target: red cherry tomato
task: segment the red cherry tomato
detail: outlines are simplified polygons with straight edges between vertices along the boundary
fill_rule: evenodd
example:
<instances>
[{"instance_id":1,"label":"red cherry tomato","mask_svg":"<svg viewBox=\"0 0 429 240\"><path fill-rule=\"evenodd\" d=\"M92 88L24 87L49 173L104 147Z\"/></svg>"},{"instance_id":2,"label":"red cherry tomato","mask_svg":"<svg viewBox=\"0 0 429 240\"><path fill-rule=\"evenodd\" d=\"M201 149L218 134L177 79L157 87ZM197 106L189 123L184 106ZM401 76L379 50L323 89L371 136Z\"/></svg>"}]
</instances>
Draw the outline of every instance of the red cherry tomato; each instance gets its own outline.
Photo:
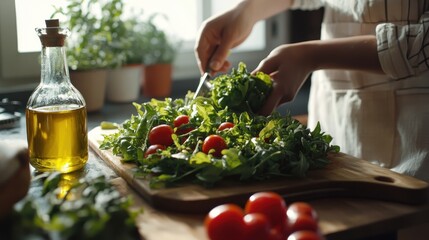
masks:
<instances>
[{"instance_id":1,"label":"red cherry tomato","mask_svg":"<svg viewBox=\"0 0 429 240\"><path fill-rule=\"evenodd\" d=\"M287 210L287 215L289 219L294 219L299 215L306 215L312 217L312 218L317 220L317 214L310 204L303 202L295 202L290 205L289 206Z\"/></svg>"},{"instance_id":2,"label":"red cherry tomato","mask_svg":"<svg viewBox=\"0 0 429 240\"><path fill-rule=\"evenodd\" d=\"M303 215L297 215L295 219L289 219L289 221L287 225L288 226L287 228L290 233L292 233L305 230L316 232L318 232L318 225L317 221L310 216L301 214Z\"/></svg>"},{"instance_id":3,"label":"red cherry tomato","mask_svg":"<svg viewBox=\"0 0 429 240\"><path fill-rule=\"evenodd\" d=\"M233 123L229 122L224 122L220 124L218 128L219 131L224 131L222 130L233 128L235 125Z\"/></svg>"},{"instance_id":4,"label":"red cherry tomato","mask_svg":"<svg viewBox=\"0 0 429 240\"><path fill-rule=\"evenodd\" d=\"M221 136L217 135L211 135L207 137L206 137L203 143L202 147L202 151L207 154L208 154L210 150L214 149L214 152L210 153L214 156L217 157L222 157L221 151L227 148L227 145L225 141Z\"/></svg>"},{"instance_id":5,"label":"red cherry tomato","mask_svg":"<svg viewBox=\"0 0 429 240\"><path fill-rule=\"evenodd\" d=\"M269 239L271 232L270 234L271 227L266 216L260 213L249 213L244 216L245 230L245 239L248 240L256 240Z\"/></svg>"},{"instance_id":6,"label":"red cherry tomato","mask_svg":"<svg viewBox=\"0 0 429 240\"><path fill-rule=\"evenodd\" d=\"M224 204L216 207L211 210L206 217L204 222L206 231L208 236L210 240L245 240L244 236L245 226L243 216L244 214L242 210L239 206L232 204Z\"/></svg>"},{"instance_id":7,"label":"red cherry tomato","mask_svg":"<svg viewBox=\"0 0 429 240\"><path fill-rule=\"evenodd\" d=\"M181 127L181 126L189 123L189 116L185 115L178 115L180 116L176 117L173 123L175 128L177 128L176 130L176 134L178 135L182 135L187 133L193 130L195 128L189 127ZM185 138L182 139L182 143L187 139Z\"/></svg>"},{"instance_id":8,"label":"red cherry tomato","mask_svg":"<svg viewBox=\"0 0 429 240\"><path fill-rule=\"evenodd\" d=\"M159 145L169 146L173 144L173 140L171 136L174 132L172 127L166 124L162 124L152 128L149 133L149 141L150 145L161 144Z\"/></svg>"},{"instance_id":9,"label":"red cherry tomato","mask_svg":"<svg viewBox=\"0 0 429 240\"><path fill-rule=\"evenodd\" d=\"M313 231L305 230L301 231L299 231L292 234L286 239L288 240L323 240L324 238L317 233Z\"/></svg>"},{"instance_id":10,"label":"red cherry tomato","mask_svg":"<svg viewBox=\"0 0 429 240\"><path fill-rule=\"evenodd\" d=\"M181 125L188 124L189 122L189 116L185 115L178 115L180 116L176 117L173 123L176 128L180 127Z\"/></svg>"},{"instance_id":11,"label":"red cherry tomato","mask_svg":"<svg viewBox=\"0 0 429 240\"><path fill-rule=\"evenodd\" d=\"M160 150L164 150L167 148L164 145L156 144L152 145L150 145L147 149L144 156L145 156L146 159L149 155L150 155L157 152L158 148Z\"/></svg>"},{"instance_id":12,"label":"red cherry tomato","mask_svg":"<svg viewBox=\"0 0 429 240\"><path fill-rule=\"evenodd\" d=\"M286 239L288 236L289 235L284 232L283 232L278 229L272 228L270 232L270 234L268 238L266 239L271 240L286 240Z\"/></svg>"},{"instance_id":13,"label":"red cherry tomato","mask_svg":"<svg viewBox=\"0 0 429 240\"><path fill-rule=\"evenodd\" d=\"M261 213L265 215L268 219L272 228L279 229L282 233L285 229L287 221L286 210L286 204L284 200L281 196L276 193L272 192L259 192L252 195L247 202L245 206L245 213Z\"/></svg>"}]
</instances>

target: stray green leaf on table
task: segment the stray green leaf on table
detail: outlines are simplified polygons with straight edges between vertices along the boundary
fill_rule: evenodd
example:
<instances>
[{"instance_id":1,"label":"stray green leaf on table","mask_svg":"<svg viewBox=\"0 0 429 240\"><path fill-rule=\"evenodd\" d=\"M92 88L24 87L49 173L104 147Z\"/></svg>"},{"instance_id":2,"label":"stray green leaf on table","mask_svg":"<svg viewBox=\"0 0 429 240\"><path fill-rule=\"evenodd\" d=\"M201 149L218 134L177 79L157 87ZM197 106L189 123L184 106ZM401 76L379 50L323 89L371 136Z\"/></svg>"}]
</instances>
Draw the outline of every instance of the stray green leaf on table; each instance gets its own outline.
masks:
<instances>
[{"instance_id":1,"label":"stray green leaf on table","mask_svg":"<svg viewBox=\"0 0 429 240\"><path fill-rule=\"evenodd\" d=\"M113 122L106 121L102 121L100 124L101 129L105 130L112 129L116 129L118 128L118 124Z\"/></svg>"},{"instance_id":2,"label":"stray green leaf on table","mask_svg":"<svg viewBox=\"0 0 429 240\"><path fill-rule=\"evenodd\" d=\"M141 210L131 210L132 199L121 196L114 186L102 175L91 179L87 178L74 179L71 174L47 173L35 177L32 183L32 193L16 204L13 212L1 225L2 239L59 239L64 240L79 239L83 240L90 239L122 239L129 240L140 238L134 221Z\"/></svg>"}]
</instances>

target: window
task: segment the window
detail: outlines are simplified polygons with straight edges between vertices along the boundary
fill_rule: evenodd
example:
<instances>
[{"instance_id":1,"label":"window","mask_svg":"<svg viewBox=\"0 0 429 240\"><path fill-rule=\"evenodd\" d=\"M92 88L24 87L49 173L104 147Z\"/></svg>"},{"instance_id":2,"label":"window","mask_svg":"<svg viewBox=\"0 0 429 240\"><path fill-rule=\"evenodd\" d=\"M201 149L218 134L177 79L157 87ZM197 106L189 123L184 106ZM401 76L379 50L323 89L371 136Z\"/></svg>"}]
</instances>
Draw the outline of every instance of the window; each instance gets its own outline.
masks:
<instances>
[{"instance_id":1,"label":"window","mask_svg":"<svg viewBox=\"0 0 429 240\"><path fill-rule=\"evenodd\" d=\"M0 6L0 92L9 91L16 89L33 89L39 81L40 67L37 59L40 51L40 42L34 30L35 28L44 26L44 20L49 18L54 9L53 5L64 4L64 1L46 0L1 0ZM125 13L130 14L142 11L143 16L148 16L152 13L157 12L165 13L167 20L159 23L171 34L183 40L183 45L177 58L175 64L174 78L178 80L183 79L198 78L199 73L194 55L193 48L197 31L202 21L211 15L218 13L236 4L240 0L213 0L209 1L193 0L183 0L179 1L163 0L152 1L146 0L126 0L125 5ZM285 25L284 16L278 17L257 23L249 39L234 51L230 60L235 64L242 60L251 67L255 66L275 45L284 41L284 35L285 27L278 27L279 23ZM275 31L280 29L283 31Z\"/></svg>"}]
</instances>

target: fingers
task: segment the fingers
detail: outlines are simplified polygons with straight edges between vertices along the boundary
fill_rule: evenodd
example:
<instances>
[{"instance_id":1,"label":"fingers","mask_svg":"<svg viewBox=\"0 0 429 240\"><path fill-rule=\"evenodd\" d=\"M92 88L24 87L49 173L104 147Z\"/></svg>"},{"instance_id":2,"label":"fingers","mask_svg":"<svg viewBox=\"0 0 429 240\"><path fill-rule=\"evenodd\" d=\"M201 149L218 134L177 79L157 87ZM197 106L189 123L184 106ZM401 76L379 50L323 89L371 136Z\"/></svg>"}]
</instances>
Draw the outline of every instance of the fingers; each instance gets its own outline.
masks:
<instances>
[{"instance_id":1,"label":"fingers","mask_svg":"<svg viewBox=\"0 0 429 240\"><path fill-rule=\"evenodd\" d=\"M254 74L258 72L261 72L271 75L278 70L279 65L274 61L272 59L274 58L270 58L272 54L270 54L258 64L258 65L252 72L252 74Z\"/></svg>"},{"instance_id":2,"label":"fingers","mask_svg":"<svg viewBox=\"0 0 429 240\"><path fill-rule=\"evenodd\" d=\"M283 95L280 89L275 87L275 83L276 84L274 81L272 91L269 95L261 109L260 109L258 113L261 115L266 116L270 115L278 106L280 103L283 96Z\"/></svg>"},{"instance_id":3,"label":"fingers","mask_svg":"<svg viewBox=\"0 0 429 240\"><path fill-rule=\"evenodd\" d=\"M221 57L225 55L224 54L224 53L218 51L218 49L213 45L206 45L206 50L201 50L201 48L197 48L195 51L197 62L201 74L202 74L206 71L208 71L213 75L217 72L226 72L231 67L231 63L225 58L228 56L226 53L226 57ZM212 56L212 58L209 57ZM208 50L211 49L213 50Z\"/></svg>"},{"instance_id":4,"label":"fingers","mask_svg":"<svg viewBox=\"0 0 429 240\"><path fill-rule=\"evenodd\" d=\"M263 106L259 112L259 114L264 115L268 115L272 113L278 106L286 102L292 101L297 92L299 88L296 88L293 81L288 81L289 77L288 73L281 69L279 65L277 65L275 60L263 60L259 65L251 74L255 74L258 72L262 72L271 76L273 84L271 93L268 96Z\"/></svg>"},{"instance_id":5,"label":"fingers","mask_svg":"<svg viewBox=\"0 0 429 240\"><path fill-rule=\"evenodd\" d=\"M224 23L229 21L223 19L226 15L219 18L210 19L202 25L201 30L198 36L195 47L195 53L197 60L198 65L202 74L210 69L213 73L227 70L231 66L227 59L230 50L233 46L236 37L235 34L230 34L231 30L226 29L229 27Z\"/></svg>"},{"instance_id":6,"label":"fingers","mask_svg":"<svg viewBox=\"0 0 429 240\"><path fill-rule=\"evenodd\" d=\"M229 42L225 41L221 41L218 43L205 41L201 41L197 45L195 52L196 57L197 61L201 74L203 74L206 70L213 74L217 72L226 72L230 68L231 64L227 59L231 46Z\"/></svg>"},{"instance_id":7,"label":"fingers","mask_svg":"<svg viewBox=\"0 0 429 240\"><path fill-rule=\"evenodd\" d=\"M208 68L212 70L213 71L217 72L225 68L229 63L230 62L226 63L226 58L228 57L230 49L231 49L231 45L230 41L223 41L217 46L216 47L213 52L210 59L209 58L209 63Z\"/></svg>"},{"instance_id":8,"label":"fingers","mask_svg":"<svg viewBox=\"0 0 429 240\"><path fill-rule=\"evenodd\" d=\"M271 114L278 106L280 104L283 97L283 93L279 87L278 88L277 83L274 78L278 75L278 65L274 64L269 59L270 55L268 57L261 61L257 67L253 70L251 74L255 74L258 72L262 72L266 74L270 75L273 81L273 86L272 91L268 96L262 108L260 109L259 114L266 116Z\"/></svg>"},{"instance_id":9,"label":"fingers","mask_svg":"<svg viewBox=\"0 0 429 240\"><path fill-rule=\"evenodd\" d=\"M219 71L220 72L226 72L230 69L231 65L230 61L226 60L225 59L223 66Z\"/></svg>"},{"instance_id":10,"label":"fingers","mask_svg":"<svg viewBox=\"0 0 429 240\"><path fill-rule=\"evenodd\" d=\"M205 71L208 64L209 57L210 53L214 50L210 50L210 47L213 45L202 39L200 39L197 43L195 47L195 55L197 62L199 70L200 68L200 72L202 75Z\"/></svg>"},{"instance_id":11,"label":"fingers","mask_svg":"<svg viewBox=\"0 0 429 240\"><path fill-rule=\"evenodd\" d=\"M229 68L230 70L231 65L230 61L226 60L223 63L222 67L221 68L217 70L213 70L212 68L209 68L209 72L211 76L213 76L217 73L220 72L224 73L228 72Z\"/></svg>"}]
</instances>

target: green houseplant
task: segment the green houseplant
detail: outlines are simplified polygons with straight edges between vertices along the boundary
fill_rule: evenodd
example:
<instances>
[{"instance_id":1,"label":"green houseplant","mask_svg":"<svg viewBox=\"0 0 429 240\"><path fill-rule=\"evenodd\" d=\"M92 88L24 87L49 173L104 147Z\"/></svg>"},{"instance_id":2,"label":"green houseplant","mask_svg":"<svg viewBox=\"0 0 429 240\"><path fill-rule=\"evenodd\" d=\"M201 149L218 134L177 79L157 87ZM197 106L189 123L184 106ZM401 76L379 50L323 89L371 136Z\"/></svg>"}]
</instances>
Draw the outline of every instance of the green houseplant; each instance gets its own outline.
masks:
<instances>
[{"instance_id":1,"label":"green houseplant","mask_svg":"<svg viewBox=\"0 0 429 240\"><path fill-rule=\"evenodd\" d=\"M179 41L175 41L163 30L158 27L155 23L155 18L159 16L158 13L150 16L146 22L142 26L142 31L144 35L143 61L145 65L142 89L143 95L147 97L168 97L171 93L173 63L176 57L180 43Z\"/></svg>"},{"instance_id":2,"label":"green houseplant","mask_svg":"<svg viewBox=\"0 0 429 240\"><path fill-rule=\"evenodd\" d=\"M148 44L146 32L147 27L146 25L146 21L140 19L139 16L133 16L125 21L126 34L125 34L127 41L126 47L123 49L125 56L125 64L144 64L145 52L148 48Z\"/></svg>"},{"instance_id":3,"label":"green houseplant","mask_svg":"<svg viewBox=\"0 0 429 240\"><path fill-rule=\"evenodd\" d=\"M140 24L138 29L143 32L143 48L143 60L146 65L161 64L172 64L174 61L177 54L177 51L180 44L178 41L174 41L163 29L159 28L155 22L157 17L162 17L167 18L163 15L159 14L153 14L142 24Z\"/></svg>"},{"instance_id":4,"label":"green houseplant","mask_svg":"<svg viewBox=\"0 0 429 240\"><path fill-rule=\"evenodd\" d=\"M144 39L144 33L141 26L145 23L137 17L132 17L122 22L124 23L125 31L120 35L123 35L123 40L121 52L125 58L120 67L111 68L108 73L106 95L106 99L111 102L129 102L136 101L140 95L140 90L143 80L143 52L146 42Z\"/></svg>"},{"instance_id":5,"label":"green houseplant","mask_svg":"<svg viewBox=\"0 0 429 240\"><path fill-rule=\"evenodd\" d=\"M104 103L108 69L122 65L126 57L122 50L128 43L124 40L123 35L126 31L125 25L121 18L123 10L123 0L67 0L66 5L56 9L52 16L57 17L63 22L63 25L68 27L71 33L67 46L67 59L70 71L70 77L73 84L82 94L86 102L88 112L96 111L102 108Z\"/></svg>"},{"instance_id":6,"label":"green houseplant","mask_svg":"<svg viewBox=\"0 0 429 240\"><path fill-rule=\"evenodd\" d=\"M123 37L127 30L124 22L121 18L124 5L122 0L68 0L66 6L57 8L53 16L59 15L65 18L64 20L72 34L68 43L67 59L71 70L77 70L100 69L119 66L124 62L126 57L122 50L128 43Z\"/></svg>"}]
</instances>

